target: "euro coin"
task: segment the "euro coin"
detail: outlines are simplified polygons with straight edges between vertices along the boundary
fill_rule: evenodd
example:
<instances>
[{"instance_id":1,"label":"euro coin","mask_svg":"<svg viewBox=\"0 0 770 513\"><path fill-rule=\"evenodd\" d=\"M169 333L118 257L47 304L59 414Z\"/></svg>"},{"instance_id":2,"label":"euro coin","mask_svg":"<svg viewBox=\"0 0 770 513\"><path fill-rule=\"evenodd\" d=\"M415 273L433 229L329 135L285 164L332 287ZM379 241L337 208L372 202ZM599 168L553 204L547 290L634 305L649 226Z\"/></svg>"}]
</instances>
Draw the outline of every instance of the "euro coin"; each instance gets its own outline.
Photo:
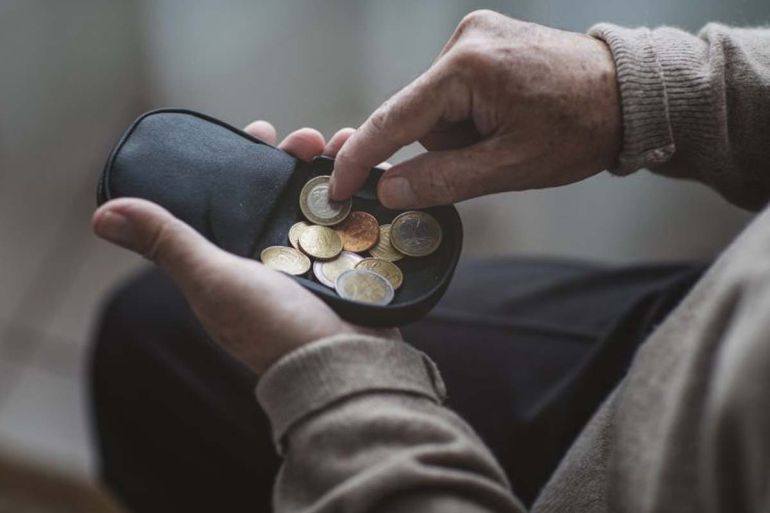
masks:
<instances>
[{"instance_id":1,"label":"euro coin","mask_svg":"<svg viewBox=\"0 0 770 513\"><path fill-rule=\"evenodd\" d=\"M336 225L347 217L351 210L352 200L348 200L339 202L330 200L329 195L329 182L330 176L324 175L312 178L303 187L300 194L300 209L308 220L315 224L326 226Z\"/></svg>"},{"instance_id":2,"label":"euro coin","mask_svg":"<svg viewBox=\"0 0 770 513\"><path fill-rule=\"evenodd\" d=\"M298 242L300 249L310 256L323 259L330 259L336 257L342 250L342 241L339 236L333 229L323 226L311 225L304 229L299 236Z\"/></svg>"},{"instance_id":3,"label":"euro coin","mask_svg":"<svg viewBox=\"0 0 770 513\"><path fill-rule=\"evenodd\" d=\"M394 296L394 292L393 288L387 280L378 274L373 272L361 269L354 269L346 271L339 275L335 283L335 289L340 297L355 301L379 305L386 305L391 302Z\"/></svg>"},{"instance_id":4,"label":"euro coin","mask_svg":"<svg viewBox=\"0 0 770 513\"><path fill-rule=\"evenodd\" d=\"M333 228L339 235L343 243L343 249L347 251L358 252L363 252L368 250L376 244L379 238L379 225L375 217L368 213L361 211L353 211L348 215L346 219Z\"/></svg>"},{"instance_id":5,"label":"euro coin","mask_svg":"<svg viewBox=\"0 0 770 513\"><path fill-rule=\"evenodd\" d=\"M288 239L292 247L299 250L298 242L299 236L304 229L310 226L309 224L304 221L300 221L292 225L288 233Z\"/></svg>"},{"instance_id":6,"label":"euro coin","mask_svg":"<svg viewBox=\"0 0 770 513\"><path fill-rule=\"evenodd\" d=\"M308 257L296 249L283 246L271 246L263 250L260 255L260 259L264 265L272 269L284 272L293 275L300 275L304 274L310 269L311 263Z\"/></svg>"},{"instance_id":7,"label":"euro coin","mask_svg":"<svg viewBox=\"0 0 770 513\"><path fill-rule=\"evenodd\" d=\"M431 254L440 246L442 239L442 229L437 220L430 214L420 211L408 211L398 215L393 221L391 227L390 241L395 249L408 256L421 257Z\"/></svg>"},{"instance_id":8,"label":"euro coin","mask_svg":"<svg viewBox=\"0 0 770 513\"><path fill-rule=\"evenodd\" d=\"M376 258L367 258L360 261L355 265L355 269L361 269L371 271L383 277L390 283L394 290L396 290L403 284L403 273L397 265L388 261Z\"/></svg>"},{"instance_id":9,"label":"euro coin","mask_svg":"<svg viewBox=\"0 0 770 513\"><path fill-rule=\"evenodd\" d=\"M373 257L392 262L398 261L404 257L404 255L394 248L391 243L391 224L386 224L379 227L379 239L376 245L369 249L369 253Z\"/></svg>"},{"instance_id":10,"label":"euro coin","mask_svg":"<svg viewBox=\"0 0 770 513\"><path fill-rule=\"evenodd\" d=\"M356 264L363 260L363 257L355 253L343 251L336 258L326 261L320 261L318 260L313 263L313 272L319 282L328 287L334 289L337 277L345 271L355 268Z\"/></svg>"}]
</instances>

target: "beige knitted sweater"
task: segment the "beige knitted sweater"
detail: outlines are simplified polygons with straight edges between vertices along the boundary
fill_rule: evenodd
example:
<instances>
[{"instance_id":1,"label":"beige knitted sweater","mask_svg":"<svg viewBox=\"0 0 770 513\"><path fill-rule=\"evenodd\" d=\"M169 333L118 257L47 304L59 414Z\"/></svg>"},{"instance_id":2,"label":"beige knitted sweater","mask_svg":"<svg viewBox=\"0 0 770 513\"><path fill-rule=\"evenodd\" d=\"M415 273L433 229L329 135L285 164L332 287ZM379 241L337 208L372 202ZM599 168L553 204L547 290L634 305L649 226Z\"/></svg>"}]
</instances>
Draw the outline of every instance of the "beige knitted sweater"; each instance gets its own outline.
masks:
<instances>
[{"instance_id":1,"label":"beige knitted sweater","mask_svg":"<svg viewBox=\"0 0 770 513\"><path fill-rule=\"evenodd\" d=\"M611 512L770 511L770 408L766 397L770 386L770 212L764 212L726 252L680 306L641 348L627 377L597 411L533 506L533 512ZM427 357L402 342L346 335L319 340L290 354L271 367L258 383L257 396L272 422L276 446L286 460L275 484L274 509L280 512L521 512L525 510L513 494L499 465L466 423L441 405L445 392L438 370ZM645 166L667 175L694 178L709 184L734 203L751 208L761 208L770 194L770 29L737 29L711 24L697 37L672 28L630 30L601 24L590 32L609 43L617 63L624 121L624 146L616 174L627 174Z\"/></svg>"}]
</instances>

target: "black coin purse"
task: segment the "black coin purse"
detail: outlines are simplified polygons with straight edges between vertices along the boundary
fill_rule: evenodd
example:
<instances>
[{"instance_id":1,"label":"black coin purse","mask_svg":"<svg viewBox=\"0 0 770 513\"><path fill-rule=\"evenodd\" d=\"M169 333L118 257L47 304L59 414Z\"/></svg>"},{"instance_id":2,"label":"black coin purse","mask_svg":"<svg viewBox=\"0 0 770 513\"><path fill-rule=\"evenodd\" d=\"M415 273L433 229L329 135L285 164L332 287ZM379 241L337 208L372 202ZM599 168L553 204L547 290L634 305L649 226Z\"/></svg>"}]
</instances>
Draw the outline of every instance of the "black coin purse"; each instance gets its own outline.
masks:
<instances>
[{"instance_id":1,"label":"black coin purse","mask_svg":"<svg viewBox=\"0 0 770 513\"><path fill-rule=\"evenodd\" d=\"M239 256L257 259L264 248L274 245L289 246L287 235L291 225L304 218L298 205L301 187L313 176L332 174L333 159L321 157L305 162L216 119L199 113L183 110L157 110L142 115L126 130L109 157L98 185L97 204L119 197L139 197L155 202L194 228L219 247ZM450 205L427 209L442 225L443 239L437 251L424 258L406 257L396 263L404 273L404 282L389 305L381 306L346 300L316 280L311 271L296 280L324 301L342 317L353 323L370 326L397 326L416 320L427 313L443 295L455 269L462 246L462 225L456 209ZM374 215L382 225L390 222L400 212L387 209L376 200L376 185L383 171L374 167L365 185L353 198L353 210L363 210Z\"/></svg>"}]
</instances>

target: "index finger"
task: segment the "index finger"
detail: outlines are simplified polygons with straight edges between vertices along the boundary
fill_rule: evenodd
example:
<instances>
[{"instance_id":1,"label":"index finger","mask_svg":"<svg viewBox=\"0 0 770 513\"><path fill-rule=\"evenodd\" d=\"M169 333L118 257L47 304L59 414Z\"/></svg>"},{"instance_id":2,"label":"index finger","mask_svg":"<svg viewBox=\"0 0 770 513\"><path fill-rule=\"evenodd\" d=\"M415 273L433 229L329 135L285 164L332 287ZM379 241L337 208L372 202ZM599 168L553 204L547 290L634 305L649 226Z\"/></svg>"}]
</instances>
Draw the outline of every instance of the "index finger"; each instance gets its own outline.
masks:
<instances>
[{"instance_id":1,"label":"index finger","mask_svg":"<svg viewBox=\"0 0 770 513\"><path fill-rule=\"evenodd\" d=\"M434 66L381 105L344 144L337 155L330 185L330 197L335 200L343 200L348 198L363 185L371 168L386 160L402 147L418 140L425 135L443 117L445 92Z\"/></svg>"}]
</instances>

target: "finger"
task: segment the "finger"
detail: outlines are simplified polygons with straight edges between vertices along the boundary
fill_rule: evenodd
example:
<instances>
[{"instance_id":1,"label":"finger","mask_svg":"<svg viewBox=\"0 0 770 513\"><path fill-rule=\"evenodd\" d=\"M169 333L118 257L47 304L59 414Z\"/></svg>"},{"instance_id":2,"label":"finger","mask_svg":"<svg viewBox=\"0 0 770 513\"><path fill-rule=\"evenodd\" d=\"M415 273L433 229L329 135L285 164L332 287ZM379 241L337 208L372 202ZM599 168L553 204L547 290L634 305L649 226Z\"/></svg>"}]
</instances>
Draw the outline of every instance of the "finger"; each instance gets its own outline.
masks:
<instances>
[{"instance_id":1,"label":"finger","mask_svg":"<svg viewBox=\"0 0 770 513\"><path fill-rule=\"evenodd\" d=\"M148 201L136 198L122 198L105 203L94 214L92 220L93 231L102 238L142 255L158 264L185 291L196 285L202 267L212 265L216 266L230 256L215 246L188 225L179 220L166 210L158 205Z\"/></svg>"},{"instance_id":2,"label":"finger","mask_svg":"<svg viewBox=\"0 0 770 513\"><path fill-rule=\"evenodd\" d=\"M492 170L493 164L477 144L470 147L457 150L430 152L419 155L407 161L397 164L383 174L378 184L378 196L381 203L388 208L397 209L423 208L432 206L449 204L488 193L495 188Z\"/></svg>"},{"instance_id":3,"label":"finger","mask_svg":"<svg viewBox=\"0 0 770 513\"><path fill-rule=\"evenodd\" d=\"M365 181L370 168L393 155L400 148L420 139L424 135L443 117L446 88L439 85L440 80L439 73L432 69L407 86L377 109L345 143L337 155L330 185L330 196L336 200L345 200L362 186Z\"/></svg>"},{"instance_id":4,"label":"finger","mask_svg":"<svg viewBox=\"0 0 770 513\"><path fill-rule=\"evenodd\" d=\"M324 148L323 155L333 158L335 157L340 149L349 138L356 130L352 128L343 128L335 133L330 139Z\"/></svg>"},{"instance_id":5,"label":"finger","mask_svg":"<svg viewBox=\"0 0 770 513\"><path fill-rule=\"evenodd\" d=\"M289 134L278 146L281 149L301 160L307 161L319 155L323 152L325 144L323 135L317 130L310 128L302 128Z\"/></svg>"},{"instance_id":6,"label":"finger","mask_svg":"<svg viewBox=\"0 0 770 513\"><path fill-rule=\"evenodd\" d=\"M277 135L275 127L269 122L262 120L258 120L249 124L244 130L246 132L252 136L265 142L272 145L275 145L277 140Z\"/></svg>"}]
</instances>

